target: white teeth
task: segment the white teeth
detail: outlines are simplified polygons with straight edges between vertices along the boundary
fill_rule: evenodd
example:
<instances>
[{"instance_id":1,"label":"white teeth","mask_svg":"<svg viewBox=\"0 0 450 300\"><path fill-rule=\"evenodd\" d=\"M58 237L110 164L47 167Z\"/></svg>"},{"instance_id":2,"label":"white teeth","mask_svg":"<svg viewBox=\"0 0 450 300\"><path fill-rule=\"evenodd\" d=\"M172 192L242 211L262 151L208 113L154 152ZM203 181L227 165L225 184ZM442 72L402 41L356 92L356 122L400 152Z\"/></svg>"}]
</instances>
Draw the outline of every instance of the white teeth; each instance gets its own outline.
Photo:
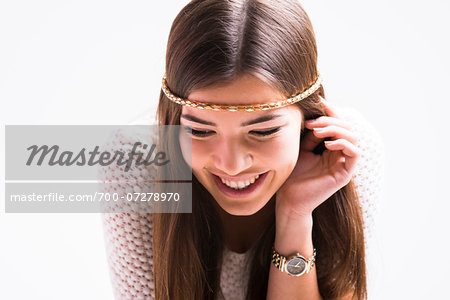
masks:
<instances>
[{"instance_id":1,"label":"white teeth","mask_svg":"<svg viewBox=\"0 0 450 300\"><path fill-rule=\"evenodd\" d=\"M247 187L251 184L255 182L259 177L259 175L257 175L249 180L243 181L239 181L237 182L225 180L222 177L221 179L222 183L223 183L228 186L235 189L242 189Z\"/></svg>"}]
</instances>

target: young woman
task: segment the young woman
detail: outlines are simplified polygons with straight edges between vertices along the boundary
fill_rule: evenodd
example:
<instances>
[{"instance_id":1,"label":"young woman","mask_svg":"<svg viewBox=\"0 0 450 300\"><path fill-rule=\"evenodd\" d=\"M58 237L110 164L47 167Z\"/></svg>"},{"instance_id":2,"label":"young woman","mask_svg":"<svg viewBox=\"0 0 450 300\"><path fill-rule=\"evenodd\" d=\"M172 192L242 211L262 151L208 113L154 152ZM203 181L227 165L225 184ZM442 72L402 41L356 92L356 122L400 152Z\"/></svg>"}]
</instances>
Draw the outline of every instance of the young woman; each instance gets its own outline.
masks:
<instances>
[{"instance_id":1,"label":"young woman","mask_svg":"<svg viewBox=\"0 0 450 300\"><path fill-rule=\"evenodd\" d=\"M179 135L181 159L192 168L192 214L165 213L159 214L105 214L104 219L111 272L117 298L129 299L366 299L365 230L367 225L361 205L371 200L374 196L369 183L377 173L366 163L376 151L360 143L371 136L363 122L356 122L344 110L326 101L317 64L317 50L312 26L306 14L297 1L206 0L189 2L174 20L169 38L166 57L166 71L157 112L158 125L184 125ZM148 181L155 178L156 169L135 167L127 174L111 168L104 173L107 179L119 179L123 182L114 192L125 190L130 178L139 179L132 184L135 191L146 191ZM131 147L132 143L122 136L121 148Z\"/></svg>"}]
</instances>

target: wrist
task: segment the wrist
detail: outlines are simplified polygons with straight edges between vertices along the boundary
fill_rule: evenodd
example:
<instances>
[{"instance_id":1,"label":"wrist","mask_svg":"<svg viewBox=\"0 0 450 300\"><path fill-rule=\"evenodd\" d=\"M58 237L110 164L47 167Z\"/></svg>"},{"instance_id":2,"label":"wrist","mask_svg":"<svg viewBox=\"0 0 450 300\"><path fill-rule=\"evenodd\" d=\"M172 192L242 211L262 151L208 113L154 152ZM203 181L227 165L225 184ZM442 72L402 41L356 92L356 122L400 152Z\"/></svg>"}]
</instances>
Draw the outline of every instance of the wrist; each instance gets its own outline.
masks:
<instances>
[{"instance_id":1,"label":"wrist","mask_svg":"<svg viewBox=\"0 0 450 300\"><path fill-rule=\"evenodd\" d=\"M312 233L313 221L312 215L304 215L300 216L296 215L280 213L276 215L276 232L280 234L284 232L292 232L294 231L298 233Z\"/></svg>"},{"instance_id":2,"label":"wrist","mask_svg":"<svg viewBox=\"0 0 450 300\"><path fill-rule=\"evenodd\" d=\"M277 218L289 220L291 222L308 223L304 221L310 220L312 217L312 210L307 207L309 206L305 204L312 201L303 200L298 198L293 201L284 197L277 193L276 198L276 206L275 210ZM295 206L290 204L295 203Z\"/></svg>"},{"instance_id":3,"label":"wrist","mask_svg":"<svg viewBox=\"0 0 450 300\"><path fill-rule=\"evenodd\" d=\"M276 216L275 223L275 249L280 253L288 255L299 251L305 255L313 254L312 231L313 223L312 212L308 212L308 210L295 211L286 205L287 202L279 195L277 195L275 212Z\"/></svg>"},{"instance_id":4,"label":"wrist","mask_svg":"<svg viewBox=\"0 0 450 300\"><path fill-rule=\"evenodd\" d=\"M311 214L310 216L301 218L294 218L276 219L276 229L274 247L280 253L284 255L289 255L293 253L300 252L303 256L312 255L313 251L312 231L313 223Z\"/></svg>"}]
</instances>

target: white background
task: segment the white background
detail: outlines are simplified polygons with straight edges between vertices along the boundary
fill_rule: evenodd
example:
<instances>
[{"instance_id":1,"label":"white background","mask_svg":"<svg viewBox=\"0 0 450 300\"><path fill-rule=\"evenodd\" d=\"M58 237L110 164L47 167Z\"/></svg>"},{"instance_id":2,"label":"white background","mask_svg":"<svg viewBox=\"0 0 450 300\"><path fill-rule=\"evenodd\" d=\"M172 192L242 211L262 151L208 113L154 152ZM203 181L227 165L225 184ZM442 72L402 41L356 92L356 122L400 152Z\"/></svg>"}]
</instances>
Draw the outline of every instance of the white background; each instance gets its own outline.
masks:
<instances>
[{"instance_id":1,"label":"white background","mask_svg":"<svg viewBox=\"0 0 450 300\"><path fill-rule=\"evenodd\" d=\"M301 2L308 13L315 29L319 53L319 70L324 75L327 98L331 101L356 108L370 121L383 137L386 149L386 171L384 196L379 204L371 277L371 299L442 299L448 296L450 260L449 221L449 145L448 123L450 68L450 17L450 3L446 1L308 1ZM4 157L4 124L124 124L149 110L155 110L160 90L161 77L164 72L165 49L171 22L187 1L4 1L0 1L0 77L1 157ZM2 212L0 216L0 299L112 299L99 214L4 214L4 184L1 184Z\"/></svg>"}]
</instances>

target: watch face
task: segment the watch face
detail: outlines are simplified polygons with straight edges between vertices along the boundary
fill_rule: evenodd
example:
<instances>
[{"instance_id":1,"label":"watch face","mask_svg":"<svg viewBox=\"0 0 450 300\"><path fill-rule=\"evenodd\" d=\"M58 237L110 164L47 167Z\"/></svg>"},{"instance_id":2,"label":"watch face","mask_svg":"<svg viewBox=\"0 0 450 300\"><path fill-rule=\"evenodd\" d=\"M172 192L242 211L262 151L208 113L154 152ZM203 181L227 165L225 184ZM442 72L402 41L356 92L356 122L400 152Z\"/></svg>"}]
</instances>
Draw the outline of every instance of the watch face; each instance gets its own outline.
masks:
<instances>
[{"instance_id":1,"label":"watch face","mask_svg":"<svg viewBox=\"0 0 450 300\"><path fill-rule=\"evenodd\" d=\"M306 260L302 257L296 256L292 256L294 257L290 257L285 266L286 270L286 274L287 273L294 276L299 276L303 274L306 270L306 266L307 264Z\"/></svg>"}]
</instances>

